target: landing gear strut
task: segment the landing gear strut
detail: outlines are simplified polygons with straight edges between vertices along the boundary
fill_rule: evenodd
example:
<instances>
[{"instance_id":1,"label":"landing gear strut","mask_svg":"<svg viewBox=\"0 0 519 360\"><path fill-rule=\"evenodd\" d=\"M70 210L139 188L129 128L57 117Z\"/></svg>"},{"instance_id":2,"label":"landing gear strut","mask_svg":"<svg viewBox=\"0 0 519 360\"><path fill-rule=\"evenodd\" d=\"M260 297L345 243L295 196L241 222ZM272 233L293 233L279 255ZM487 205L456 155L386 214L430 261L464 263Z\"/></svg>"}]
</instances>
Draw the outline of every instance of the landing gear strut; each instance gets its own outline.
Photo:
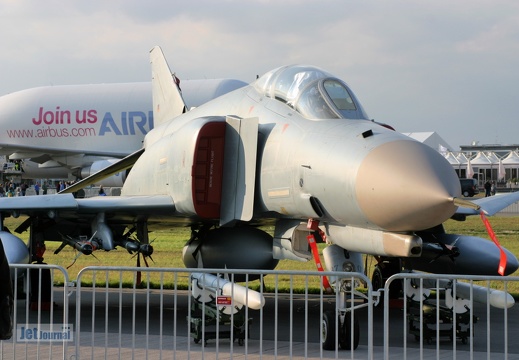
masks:
<instances>
[{"instance_id":1,"label":"landing gear strut","mask_svg":"<svg viewBox=\"0 0 519 360\"><path fill-rule=\"evenodd\" d=\"M323 251L323 255L327 269L340 269L339 271L353 274L351 276L343 275L330 277L330 283L331 287L337 294L337 302L335 310L331 311L324 311L322 321L322 348L325 350L335 350L339 344L341 349L345 349L349 350L358 348L360 338L359 309L366 307L369 302L366 294L360 292L356 290L359 285L359 280L354 273L357 271L361 274L363 270L362 265L362 255L359 253L347 251L336 245L329 245Z\"/></svg>"}]
</instances>

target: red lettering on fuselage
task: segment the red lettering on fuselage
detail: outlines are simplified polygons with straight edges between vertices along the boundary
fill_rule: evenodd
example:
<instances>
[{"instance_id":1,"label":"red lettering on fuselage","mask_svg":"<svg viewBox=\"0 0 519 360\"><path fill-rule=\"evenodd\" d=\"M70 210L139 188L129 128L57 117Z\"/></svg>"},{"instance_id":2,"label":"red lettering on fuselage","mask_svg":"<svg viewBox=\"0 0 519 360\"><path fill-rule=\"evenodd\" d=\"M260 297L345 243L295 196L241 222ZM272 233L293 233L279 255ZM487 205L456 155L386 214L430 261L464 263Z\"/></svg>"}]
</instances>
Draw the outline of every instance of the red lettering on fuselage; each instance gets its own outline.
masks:
<instances>
[{"instance_id":1,"label":"red lettering on fuselage","mask_svg":"<svg viewBox=\"0 0 519 360\"><path fill-rule=\"evenodd\" d=\"M68 110L61 110L58 105L55 110L51 111L50 110L46 110L42 107L39 107L38 116L31 119L34 125L55 125L70 124L74 122L78 124L84 124L86 123L93 124L97 122L97 111L93 109L87 110L76 110L75 112ZM73 112L75 115L75 120L72 116Z\"/></svg>"}]
</instances>

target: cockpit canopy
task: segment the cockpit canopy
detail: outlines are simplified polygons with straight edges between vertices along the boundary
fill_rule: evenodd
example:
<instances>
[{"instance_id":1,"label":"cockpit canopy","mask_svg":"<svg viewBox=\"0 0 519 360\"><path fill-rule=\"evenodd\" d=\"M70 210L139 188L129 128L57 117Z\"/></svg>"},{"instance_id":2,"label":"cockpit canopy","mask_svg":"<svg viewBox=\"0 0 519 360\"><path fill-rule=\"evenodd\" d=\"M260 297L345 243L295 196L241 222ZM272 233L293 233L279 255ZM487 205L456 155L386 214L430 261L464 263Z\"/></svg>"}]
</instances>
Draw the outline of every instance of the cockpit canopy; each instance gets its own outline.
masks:
<instances>
[{"instance_id":1,"label":"cockpit canopy","mask_svg":"<svg viewBox=\"0 0 519 360\"><path fill-rule=\"evenodd\" d=\"M276 99L289 105L308 119L325 119L336 118L359 119L369 119L357 98L345 83L319 68L301 65L291 65L272 70L264 75L256 81L255 86L258 91L269 97Z\"/></svg>"}]
</instances>

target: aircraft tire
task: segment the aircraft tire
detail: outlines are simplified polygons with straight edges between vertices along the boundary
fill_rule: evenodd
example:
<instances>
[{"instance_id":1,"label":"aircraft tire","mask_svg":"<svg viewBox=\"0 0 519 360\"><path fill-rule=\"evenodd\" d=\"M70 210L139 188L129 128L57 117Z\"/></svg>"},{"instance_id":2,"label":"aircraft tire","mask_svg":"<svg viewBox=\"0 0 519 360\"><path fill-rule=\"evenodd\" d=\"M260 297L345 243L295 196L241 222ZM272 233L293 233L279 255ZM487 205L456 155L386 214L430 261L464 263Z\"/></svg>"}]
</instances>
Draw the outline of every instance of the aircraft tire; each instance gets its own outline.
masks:
<instances>
[{"instance_id":1,"label":"aircraft tire","mask_svg":"<svg viewBox=\"0 0 519 360\"><path fill-rule=\"evenodd\" d=\"M334 311L328 311L323 312L322 327L322 346L323 350L336 350L336 344L335 331L337 318Z\"/></svg>"},{"instance_id":2,"label":"aircraft tire","mask_svg":"<svg viewBox=\"0 0 519 360\"><path fill-rule=\"evenodd\" d=\"M346 350L351 350L352 348L351 324L352 320L351 313L347 312L343 323L341 327L341 330L339 342L341 349ZM359 321L356 316L353 321L353 347L354 351L358 347L360 338L360 326Z\"/></svg>"},{"instance_id":3,"label":"aircraft tire","mask_svg":"<svg viewBox=\"0 0 519 360\"><path fill-rule=\"evenodd\" d=\"M384 287L384 280L382 272L379 266L375 266L372 276L372 280L371 278L373 290L377 290Z\"/></svg>"},{"instance_id":4,"label":"aircraft tire","mask_svg":"<svg viewBox=\"0 0 519 360\"><path fill-rule=\"evenodd\" d=\"M373 272L371 280L373 289L375 291L381 288L385 287L386 280L393 275L400 272L400 266L398 261L399 260L395 261L394 260L389 262L383 267L376 265ZM400 280L396 280L391 283L389 290L389 299L395 299L399 298L403 288L402 281ZM382 305L384 298L382 297L379 302L378 306Z\"/></svg>"}]
</instances>

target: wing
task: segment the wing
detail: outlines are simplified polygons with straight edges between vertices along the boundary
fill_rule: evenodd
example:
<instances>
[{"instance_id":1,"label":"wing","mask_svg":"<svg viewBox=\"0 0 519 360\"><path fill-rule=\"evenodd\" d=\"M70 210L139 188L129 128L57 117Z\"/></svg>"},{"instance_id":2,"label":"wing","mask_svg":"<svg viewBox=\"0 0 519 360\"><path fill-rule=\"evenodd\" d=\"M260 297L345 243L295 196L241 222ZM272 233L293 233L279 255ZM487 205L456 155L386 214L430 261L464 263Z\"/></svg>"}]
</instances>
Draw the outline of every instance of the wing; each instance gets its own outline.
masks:
<instances>
[{"instance_id":1,"label":"wing","mask_svg":"<svg viewBox=\"0 0 519 360\"><path fill-rule=\"evenodd\" d=\"M73 193L89 185L95 184L96 182L104 179L121 171L126 170L132 167L145 150L141 149L135 152L116 162L109 166L70 186L65 189L60 193Z\"/></svg>"},{"instance_id":2,"label":"wing","mask_svg":"<svg viewBox=\"0 0 519 360\"><path fill-rule=\"evenodd\" d=\"M127 155L127 151L120 151L119 149L107 150L96 150L95 148L89 149L79 148L79 149L71 147L66 149L58 149L53 143L49 143L48 146L40 146L34 147L27 144L13 144L9 142L2 142L0 139L0 155L5 155L11 160L29 160L39 164L43 164L56 158L60 158L74 156L82 157L89 156L100 156L120 158Z\"/></svg>"},{"instance_id":3,"label":"wing","mask_svg":"<svg viewBox=\"0 0 519 360\"><path fill-rule=\"evenodd\" d=\"M68 226L73 224L77 224L77 233L79 234L82 227L86 229L96 225L95 220L102 215L104 222L124 227L143 221L150 223L162 223L167 218L171 218L171 222L185 222L185 219L174 218L182 216L176 210L173 199L167 195L137 196L126 197L110 196L104 196L82 199L77 199L71 194L57 194L53 195L3 198L0 204L0 212L3 217L10 216L17 217L21 215L27 215L31 221L36 219L40 224L45 223L50 227ZM60 241L62 237L49 234L45 240ZM26 229L22 227L18 233L22 232Z\"/></svg>"},{"instance_id":4,"label":"wing","mask_svg":"<svg viewBox=\"0 0 519 360\"><path fill-rule=\"evenodd\" d=\"M40 238L49 241L59 241L72 246L84 254L91 254L94 249L112 250L118 246L124 247L130 252L140 252L151 256L152 248L148 243L147 232L148 224L164 223L168 218L170 224L175 221L183 225L190 220L177 212L173 199L167 195L134 196L122 197L102 196L84 199L77 199L71 194L56 194L52 195L3 198L0 202L0 212L3 217L25 215L30 216L14 231L21 233L31 227L31 234L37 233ZM140 226L136 239L130 238L137 226Z\"/></svg>"},{"instance_id":5,"label":"wing","mask_svg":"<svg viewBox=\"0 0 519 360\"><path fill-rule=\"evenodd\" d=\"M479 205L486 215L493 215L512 204L519 201L519 192L512 192L514 193L502 194L498 194L494 196L482 198L476 200L470 201L473 203ZM460 206L456 212L456 215L478 215L480 211L472 208L461 207Z\"/></svg>"},{"instance_id":6,"label":"wing","mask_svg":"<svg viewBox=\"0 0 519 360\"><path fill-rule=\"evenodd\" d=\"M73 194L56 194L52 195L17 197L4 197L0 203L0 212L5 215L11 215L18 216L22 214L30 216L41 215L45 215L50 218L56 218L69 219L85 217L102 212L103 213L111 213L113 218L135 216L149 216L166 214L170 215L175 213L175 206L172 198L168 195L134 196L123 197L117 196L104 196L81 199L74 198Z\"/></svg>"}]
</instances>

